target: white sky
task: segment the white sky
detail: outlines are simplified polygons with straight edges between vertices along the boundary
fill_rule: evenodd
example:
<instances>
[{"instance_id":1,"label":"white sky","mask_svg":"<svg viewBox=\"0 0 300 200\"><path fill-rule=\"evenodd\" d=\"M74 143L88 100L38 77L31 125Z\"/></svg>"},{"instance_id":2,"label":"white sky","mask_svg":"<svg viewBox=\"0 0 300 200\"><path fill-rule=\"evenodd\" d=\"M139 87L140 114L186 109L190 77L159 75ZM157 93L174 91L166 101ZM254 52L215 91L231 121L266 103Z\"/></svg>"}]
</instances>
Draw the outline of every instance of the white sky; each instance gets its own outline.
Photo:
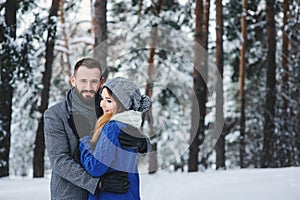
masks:
<instances>
[{"instance_id":1,"label":"white sky","mask_svg":"<svg viewBox=\"0 0 300 200\"><path fill-rule=\"evenodd\" d=\"M183 173L181 172L171 173L160 171L153 175L141 174L141 198L144 200L194 200L198 199L211 200L300 200L300 167L292 167L290 168L264 169L243 169L220 171L210 171L190 173ZM45 178L36 179L28 178L0 178L0 199L3 200L45 200L49 199L49 179Z\"/></svg>"}]
</instances>

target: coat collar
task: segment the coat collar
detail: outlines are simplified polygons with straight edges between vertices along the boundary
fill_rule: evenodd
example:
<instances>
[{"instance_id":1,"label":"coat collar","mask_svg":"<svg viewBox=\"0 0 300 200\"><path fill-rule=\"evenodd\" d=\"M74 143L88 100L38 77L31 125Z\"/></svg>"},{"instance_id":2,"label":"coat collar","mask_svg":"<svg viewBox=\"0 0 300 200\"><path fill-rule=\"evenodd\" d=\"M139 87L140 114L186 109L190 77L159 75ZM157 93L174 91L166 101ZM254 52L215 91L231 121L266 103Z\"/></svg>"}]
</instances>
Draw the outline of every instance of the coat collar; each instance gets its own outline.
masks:
<instances>
[{"instance_id":1,"label":"coat collar","mask_svg":"<svg viewBox=\"0 0 300 200\"><path fill-rule=\"evenodd\" d=\"M70 89L67 94L66 101L66 106L68 114L71 115L72 113L72 105L73 93L75 89L74 87ZM100 104L101 98L99 93L98 91L95 95L95 106L96 114L97 118L98 118L103 115L103 111L101 107L100 108Z\"/></svg>"}]
</instances>

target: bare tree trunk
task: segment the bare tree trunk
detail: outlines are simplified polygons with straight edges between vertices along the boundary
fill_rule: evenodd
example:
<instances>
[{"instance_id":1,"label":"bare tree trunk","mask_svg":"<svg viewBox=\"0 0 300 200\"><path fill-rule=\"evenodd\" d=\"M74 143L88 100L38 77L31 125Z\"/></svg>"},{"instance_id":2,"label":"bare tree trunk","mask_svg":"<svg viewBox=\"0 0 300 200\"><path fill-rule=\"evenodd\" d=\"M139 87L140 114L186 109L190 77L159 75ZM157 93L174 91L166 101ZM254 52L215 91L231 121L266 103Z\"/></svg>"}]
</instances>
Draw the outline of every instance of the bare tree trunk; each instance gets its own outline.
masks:
<instances>
[{"instance_id":1,"label":"bare tree trunk","mask_svg":"<svg viewBox=\"0 0 300 200\"><path fill-rule=\"evenodd\" d=\"M151 108L144 114L143 115L143 121L147 119L149 127L150 132L149 135L152 141L153 140L155 141L151 143L152 151L149 157L149 173L154 173L156 172L158 168L157 155L157 149L156 134L154 133L154 129L152 117L152 108ZM148 62L149 63L148 72L148 77L146 85L146 91L145 89L146 95L147 95L151 98L152 98L153 92L153 86L154 66L154 61L155 51L157 43L157 36L158 38L157 32L157 28L153 28L152 43L150 51L150 54Z\"/></svg>"},{"instance_id":2,"label":"bare tree trunk","mask_svg":"<svg viewBox=\"0 0 300 200\"><path fill-rule=\"evenodd\" d=\"M201 37L202 42L202 46L207 53L208 50L208 43L209 29L209 25L210 7L210 0L203 0L203 18L202 35L202 39ZM205 168L207 168L208 164L207 162L208 155L203 155L201 159L199 164L203 166ZM208 64L208 58L206 57L202 57L204 65L205 66L209 65ZM205 76L207 76L208 71L207 67L203 67L202 69L203 71L203 75ZM204 140L204 137L201 137L200 144L199 143L200 147ZM207 93L204 98L205 98L205 103L207 100ZM205 78L206 79L208 77L205 77ZM206 116L206 111L205 114Z\"/></svg>"},{"instance_id":3,"label":"bare tree trunk","mask_svg":"<svg viewBox=\"0 0 300 200\"><path fill-rule=\"evenodd\" d=\"M288 71L288 58L289 54L288 53L288 49L289 39L286 31L287 23L289 16L288 11L289 13L289 0L284 0L283 4L284 8L283 13L284 15L283 20L283 24L282 31L283 29L282 40L283 40L282 47L282 58L281 62L282 66L284 72ZM285 83L288 82L288 74L284 73L282 77L282 81Z\"/></svg>"},{"instance_id":4,"label":"bare tree trunk","mask_svg":"<svg viewBox=\"0 0 300 200\"><path fill-rule=\"evenodd\" d=\"M60 19L62 26L62 33L64 42L64 46L67 51L68 52L62 52L63 56L62 56L64 63L62 66L67 66L66 70L65 70L68 77L72 76L71 75L71 69L70 54L70 50L69 46L68 35L66 29L64 10L64 0L60 0L59 11L60 9ZM64 60L65 57L65 62Z\"/></svg>"},{"instance_id":5,"label":"bare tree trunk","mask_svg":"<svg viewBox=\"0 0 300 200\"><path fill-rule=\"evenodd\" d=\"M246 48L247 34L246 30L247 24L246 26L247 8L247 0L243 0L242 3L243 8L243 12L241 22L241 27L242 39L240 53L240 76L239 74L240 84L239 96L240 106L240 145L239 149L240 153L240 166L241 168L245 168L245 163L244 158L246 153L245 152L245 97L244 92L245 86L245 72L246 60L245 56L246 52Z\"/></svg>"},{"instance_id":6,"label":"bare tree trunk","mask_svg":"<svg viewBox=\"0 0 300 200\"><path fill-rule=\"evenodd\" d=\"M292 72L290 75L289 80L290 84L296 88L291 89L291 97L292 101L290 106L292 111L291 118L293 119L292 130L295 134L295 148L296 154L294 160L299 167L300 163L300 110L299 112L300 103L299 99L300 95L300 74L299 70L300 50L300 40L299 35L300 19L300 2L296 0L290 1L290 14L289 18L292 18L290 26L290 43L289 62L289 66ZM298 22L293 24L296 20Z\"/></svg>"},{"instance_id":7,"label":"bare tree trunk","mask_svg":"<svg viewBox=\"0 0 300 200\"><path fill-rule=\"evenodd\" d=\"M275 0L266 0L266 7L267 35L268 37L267 42L268 46L267 57L267 71L266 94L266 104L264 114L264 135L263 150L262 167L274 167L275 163L273 162L274 144L275 139L274 138L275 128L274 119L275 115L276 91L275 84L276 86L276 35L275 20L274 18L275 12L274 8L275 4Z\"/></svg>"},{"instance_id":8,"label":"bare tree trunk","mask_svg":"<svg viewBox=\"0 0 300 200\"><path fill-rule=\"evenodd\" d=\"M91 20L91 34L95 34L95 31L94 33L95 29L95 5L93 4L93 0L90 0L90 6Z\"/></svg>"},{"instance_id":9,"label":"bare tree trunk","mask_svg":"<svg viewBox=\"0 0 300 200\"><path fill-rule=\"evenodd\" d=\"M195 50L194 65L193 78L194 82L193 85L193 89L196 95L197 101L193 101L192 106L192 110L199 110L200 119L197 121L198 117L192 113L191 138L189 150L188 169L189 172L198 171L199 157L199 147L204 140L204 136L205 124L204 124L206 112L206 103L207 89L205 81L207 74L207 65L206 67L207 62L202 59L208 59L203 57L203 49L200 47L205 45L203 41L203 28L204 24L203 19L204 13L203 4L203 0L197 0L196 3L195 13L196 17L195 40L195 47L194 52Z\"/></svg>"},{"instance_id":10,"label":"bare tree trunk","mask_svg":"<svg viewBox=\"0 0 300 200\"><path fill-rule=\"evenodd\" d=\"M223 53L223 38L222 40L223 34L223 9L222 0L216 0L216 33L217 37L216 42L216 62L218 70L218 74L219 72L222 78L223 78L223 68L224 64ZM225 169L225 134L223 133L222 132L216 144L216 168L219 169ZM216 121L223 121L224 119L223 106L223 84L222 80L217 79L216 80L221 82L216 84L222 84L222 88L221 92L217 92L216 95Z\"/></svg>"},{"instance_id":11,"label":"bare tree trunk","mask_svg":"<svg viewBox=\"0 0 300 200\"><path fill-rule=\"evenodd\" d=\"M281 111L280 114L281 122L280 131L282 135L290 135L289 127L289 123L291 116L291 114L288 103L290 95L289 92L289 73L288 58L289 54L288 45L289 41L287 33L285 29L287 24L289 8L289 0L284 0L283 5L284 9L283 12L284 18L283 16L282 41L282 46L281 67L282 67L281 74L281 103L280 107ZM289 163L285 163L285 165L290 165L293 159L292 154L293 156L293 152L288 151L288 153L282 153L281 156L284 163L284 160L288 162ZM291 144L286 144L289 145L293 145ZM290 140L286 141L287 142Z\"/></svg>"},{"instance_id":12,"label":"bare tree trunk","mask_svg":"<svg viewBox=\"0 0 300 200\"><path fill-rule=\"evenodd\" d=\"M154 129L152 117L152 108L150 108L147 112L143 114L142 119L142 127L146 119L147 120L149 127L149 131L150 131L149 135L151 139L154 142L151 142L152 151L150 155L149 156L149 173L151 174L155 173L158 169L157 152L157 143L156 139L157 135L154 133ZM158 32L157 34L158 29L157 26L153 28L152 35L152 42L149 56L148 65L149 63L148 70L148 77L146 85L146 95L148 95L151 99L153 94L154 64L154 59L158 38ZM158 0L156 10L156 12L159 16L163 1L162 0Z\"/></svg>"},{"instance_id":13,"label":"bare tree trunk","mask_svg":"<svg viewBox=\"0 0 300 200\"><path fill-rule=\"evenodd\" d=\"M94 6L95 10L94 23L95 43L95 57L100 63L102 67L102 70L107 67L107 45L105 41L107 40L107 19L106 15L107 9L107 1L105 0L96 0ZM102 74L105 79L106 79L108 75L108 71L106 69L105 73L103 70Z\"/></svg>"},{"instance_id":14,"label":"bare tree trunk","mask_svg":"<svg viewBox=\"0 0 300 200\"><path fill-rule=\"evenodd\" d=\"M107 1L105 0L96 0L94 5L95 9L95 30L95 45L97 45L107 39L107 21L106 16L107 8Z\"/></svg>"},{"instance_id":15,"label":"bare tree trunk","mask_svg":"<svg viewBox=\"0 0 300 200\"><path fill-rule=\"evenodd\" d=\"M205 0L203 7L203 30L202 28L203 34L203 40L202 38L203 47L207 52L208 48L208 44L209 28L209 24L210 8L210 0Z\"/></svg>"},{"instance_id":16,"label":"bare tree trunk","mask_svg":"<svg viewBox=\"0 0 300 200\"><path fill-rule=\"evenodd\" d=\"M41 95L41 101L40 112L42 116L39 121L38 127L36 135L34 152L33 169L33 177L44 177L44 156L45 150L44 133L43 129L44 129L43 115L45 110L48 108L49 98L50 84L52 72L52 66L54 58L54 49L56 33L56 28L57 26L55 17L59 16L58 15L59 5L59 1L63 0L53 0L50 10L48 20L48 32L46 44L45 69L42 79L42 83L43 87Z\"/></svg>"},{"instance_id":17,"label":"bare tree trunk","mask_svg":"<svg viewBox=\"0 0 300 200\"><path fill-rule=\"evenodd\" d=\"M1 28L1 39L3 51L4 52L0 57L1 58L0 63L0 123L0 177L9 176L9 156L10 150L11 124L12 104L13 92L14 88L10 85L12 80L16 62L13 59L14 55L11 55L12 47L8 40L16 40L16 29L17 25L16 20L17 7L18 1L16 0L7 0L4 5L5 11L4 15L5 21L6 26Z\"/></svg>"},{"instance_id":18,"label":"bare tree trunk","mask_svg":"<svg viewBox=\"0 0 300 200\"><path fill-rule=\"evenodd\" d=\"M141 22L140 21L141 14L143 5L143 0L139 0L139 4L138 17L138 22L137 23Z\"/></svg>"},{"instance_id":19,"label":"bare tree trunk","mask_svg":"<svg viewBox=\"0 0 300 200\"><path fill-rule=\"evenodd\" d=\"M283 43L282 41L281 74L281 91L280 116L280 134L278 139L281 143L277 147L278 151L277 155L279 155L277 159L280 164L280 167L286 167L296 165L299 163L298 155L297 155L299 151L297 145L297 134L299 133L292 128L297 124L293 115L294 110L293 107L293 96L291 91L296 91L291 87L295 84L291 83L294 75L298 73L291 69L294 65L291 57L295 56L289 56L292 51L290 53L290 47L292 48L288 34L294 31L288 27L288 20L290 16L291 12L298 12L290 10L290 6L289 2L293 3L294 1L284 0L283 5L283 25L282 30L283 34L282 37ZM293 38L291 35L291 42ZM298 64L300 59L295 59L298 60ZM299 63L296 68L299 67ZM298 96L295 100L297 101ZM298 15L299 17L299 10ZM299 20L298 23L299 26Z\"/></svg>"}]
</instances>

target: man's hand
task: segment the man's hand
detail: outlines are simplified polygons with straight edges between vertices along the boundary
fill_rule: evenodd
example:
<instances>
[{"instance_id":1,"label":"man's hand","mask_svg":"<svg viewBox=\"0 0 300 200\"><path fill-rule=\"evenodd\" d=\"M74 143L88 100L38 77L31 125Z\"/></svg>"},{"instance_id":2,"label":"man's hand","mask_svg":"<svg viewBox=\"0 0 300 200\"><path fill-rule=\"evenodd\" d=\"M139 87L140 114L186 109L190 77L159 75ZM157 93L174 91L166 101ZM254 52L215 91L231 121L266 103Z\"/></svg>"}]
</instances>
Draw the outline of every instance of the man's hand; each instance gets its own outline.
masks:
<instances>
[{"instance_id":1,"label":"man's hand","mask_svg":"<svg viewBox=\"0 0 300 200\"><path fill-rule=\"evenodd\" d=\"M148 146L150 145L150 141L148 137L144 135L141 134L138 130L139 129L127 127L126 129L122 129L122 131L125 133L118 135L119 141L122 147L126 149L135 149L140 153L147 153L145 152L149 151Z\"/></svg>"},{"instance_id":2,"label":"man's hand","mask_svg":"<svg viewBox=\"0 0 300 200\"><path fill-rule=\"evenodd\" d=\"M100 178L100 184L99 186L101 191L116 193L125 193L128 191L130 183L129 184L128 178L128 174L129 173L117 171L119 172L108 173L104 175Z\"/></svg>"}]
</instances>

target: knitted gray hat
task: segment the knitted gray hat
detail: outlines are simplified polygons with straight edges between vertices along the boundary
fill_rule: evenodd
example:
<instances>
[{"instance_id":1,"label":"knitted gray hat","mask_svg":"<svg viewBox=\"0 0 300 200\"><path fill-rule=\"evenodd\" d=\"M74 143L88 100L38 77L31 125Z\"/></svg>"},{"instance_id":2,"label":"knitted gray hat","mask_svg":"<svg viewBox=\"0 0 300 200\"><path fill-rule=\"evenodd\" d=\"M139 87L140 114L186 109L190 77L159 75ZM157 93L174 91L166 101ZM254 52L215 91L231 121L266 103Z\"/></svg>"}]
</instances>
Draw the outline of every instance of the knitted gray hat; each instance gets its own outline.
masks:
<instances>
[{"instance_id":1,"label":"knitted gray hat","mask_svg":"<svg viewBox=\"0 0 300 200\"><path fill-rule=\"evenodd\" d=\"M108 88L120 102L127 110L132 110L140 112L144 112L148 110L149 109L151 105L151 101L149 97L141 94L139 88L132 82L127 79L121 77L117 77L115 78L105 82L103 86L103 88Z\"/></svg>"}]
</instances>

